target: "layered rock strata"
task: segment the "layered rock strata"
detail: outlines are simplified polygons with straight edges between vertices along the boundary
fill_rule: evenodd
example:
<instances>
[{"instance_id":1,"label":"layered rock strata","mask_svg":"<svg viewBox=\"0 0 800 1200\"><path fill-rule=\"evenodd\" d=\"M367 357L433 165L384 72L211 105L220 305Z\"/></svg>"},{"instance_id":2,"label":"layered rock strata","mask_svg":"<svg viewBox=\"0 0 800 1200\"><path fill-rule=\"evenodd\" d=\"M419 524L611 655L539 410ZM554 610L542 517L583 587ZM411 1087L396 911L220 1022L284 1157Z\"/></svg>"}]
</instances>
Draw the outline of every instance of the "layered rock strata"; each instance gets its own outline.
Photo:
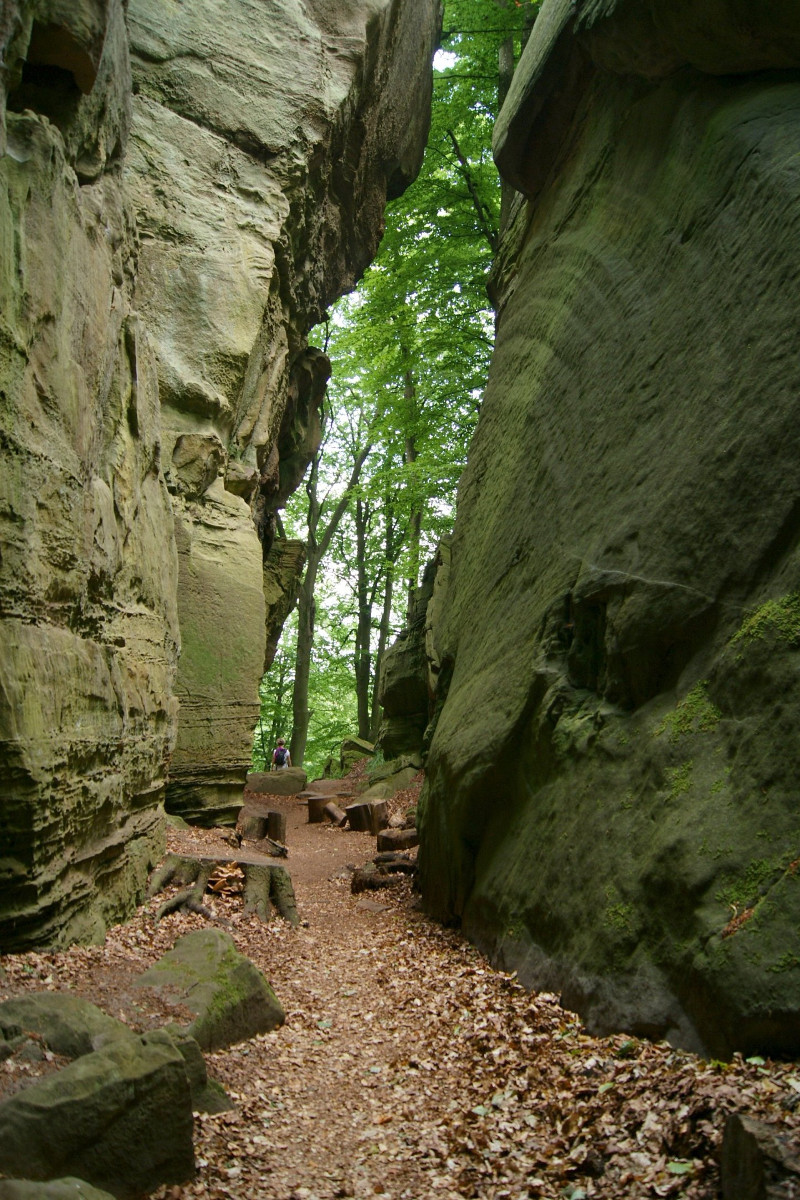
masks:
<instances>
[{"instance_id":1,"label":"layered rock strata","mask_svg":"<svg viewBox=\"0 0 800 1200\"><path fill-rule=\"evenodd\" d=\"M800 15L795 5L596 3L546 0L495 130L495 152L502 174L521 192L495 274L498 340L481 418L460 492L447 603L439 641L450 684L433 739L421 816L421 879L428 911L463 925L471 937L528 984L556 990L598 1030L625 1028L724 1055L736 1048L795 1054L800 1048L800 893L796 769L800 749L800 523L797 305L800 173Z\"/></svg>"},{"instance_id":2,"label":"layered rock strata","mask_svg":"<svg viewBox=\"0 0 800 1200\"><path fill-rule=\"evenodd\" d=\"M274 509L296 485L319 435L318 408L328 370L326 357L306 345L306 333L336 295L351 286L377 247L386 195L397 194L417 170L424 141L438 6L430 0L369 0L348 4L233 1L221 15L211 0L181 7L148 0L9 0L0 13L0 392L2 435L0 486L0 940L4 948L94 936L130 907L162 845L161 805L169 785L175 808L213 816L245 778L266 644L262 562L273 538Z\"/></svg>"}]
</instances>

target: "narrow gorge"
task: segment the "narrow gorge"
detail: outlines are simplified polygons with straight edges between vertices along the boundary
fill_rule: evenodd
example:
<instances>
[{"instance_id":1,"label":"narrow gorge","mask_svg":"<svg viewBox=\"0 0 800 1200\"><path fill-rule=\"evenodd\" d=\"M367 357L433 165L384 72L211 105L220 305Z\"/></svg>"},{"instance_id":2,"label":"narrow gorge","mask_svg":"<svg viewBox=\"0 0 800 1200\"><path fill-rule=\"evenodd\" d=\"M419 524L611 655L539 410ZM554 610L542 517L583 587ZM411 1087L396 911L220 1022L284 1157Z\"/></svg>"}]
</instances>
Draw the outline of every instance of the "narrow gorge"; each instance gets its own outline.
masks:
<instances>
[{"instance_id":1,"label":"narrow gorge","mask_svg":"<svg viewBox=\"0 0 800 1200\"><path fill-rule=\"evenodd\" d=\"M307 344L307 333L338 295L352 287L379 245L386 199L403 190L419 168L429 120L432 55L441 14L435 0L366 0L357 4L235 1L7 0L0 11L0 395L2 414L0 520L0 942L4 950L101 938L107 924L130 914L164 845L164 807L208 824L237 809L250 760L258 683L277 630L265 626L295 585L303 550L276 540L275 509L299 482L319 438L319 409L328 373L327 357Z\"/></svg>"},{"instance_id":2,"label":"narrow gorge","mask_svg":"<svg viewBox=\"0 0 800 1200\"><path fill-rule=\"evenodd\" d=\"M794 2L544 0L495 127L494 154L507 189L504 229L490 283L498 334L485 398L460 489L455 530L418 595L415 638L406 637L384 671L388 756L424 748L427 778L419 810L422 902L529 986L556 992L599 1033L623 1029L724 1058L738 1051L795 1055L800 1047L800 826L797 809L800 529L797 460L800 21ZM203 826L232 820L241 806L262 675L294 597L305 548L279 535L277 512L300 483L319 442L329 359L307 339L337 297L353 288L380 245L386 201L400 195L419 170L430 116L431 64L442 20L438 0L7 0L0 12L0 762L0 944L5 952L94 940L133 911L164 848L164 809Z\"/></svg>"}]
</instances>

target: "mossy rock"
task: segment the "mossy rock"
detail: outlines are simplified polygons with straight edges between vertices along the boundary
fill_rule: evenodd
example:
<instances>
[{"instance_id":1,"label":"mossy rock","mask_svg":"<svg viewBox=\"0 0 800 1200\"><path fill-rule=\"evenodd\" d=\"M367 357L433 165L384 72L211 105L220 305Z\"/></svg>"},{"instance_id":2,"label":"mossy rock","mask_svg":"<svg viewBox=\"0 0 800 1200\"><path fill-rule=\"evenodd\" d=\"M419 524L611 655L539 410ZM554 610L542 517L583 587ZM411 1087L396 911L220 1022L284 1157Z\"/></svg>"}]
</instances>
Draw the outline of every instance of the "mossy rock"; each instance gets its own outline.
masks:
<instances>
[{"instance_id":1,"label":"mossy rock","mask_svg":"<svg viewBox=\"0 0 800 1200\"><path fill-rule=\"evenodd\" d=\"M238 952L231 936L217 929L195 931L180 938L173 948L139 978L138 985L156 988L171 1000L188 1008L196 1017L185 1029L204 1051L218 1050L276 1028L285 1021L285 1013L270 986L253 964Z\"/></svg>"},{"instance_id":2,"label":"mossy rock","mask_svg":"<svg viewBox=\"0 0 800 1200\"><path fill-rule=\"evenodd\" d=\"M55 1053L71 1059L78 1058L100 1048L104 1044L119 1038L131 1038L135 1036L127 1025L103 1012L90 1002L79 996L62 992L40 992L26 995L0 1003L0 1033L6 1041L30 1032L40 1036L48 1048Z\"/></svg>"},{"instance_id":3,"label":"mossy rock","mask_svg":"<svg viewBox=\"0 0 800 1200\"><path fill-rule=\"evenodd\" d=\"M191 1097L184 1060L166 1033L158 1031L140 1037L117 1039L103 1049L84 1055L61 1070L30 1084L0 1104L0 1171L42 1181L70 1174L108 1191L121 1200L151 1191L163 1183L183 1183L194 1175L193 1132Z\"/></svg>"}]
</instances>

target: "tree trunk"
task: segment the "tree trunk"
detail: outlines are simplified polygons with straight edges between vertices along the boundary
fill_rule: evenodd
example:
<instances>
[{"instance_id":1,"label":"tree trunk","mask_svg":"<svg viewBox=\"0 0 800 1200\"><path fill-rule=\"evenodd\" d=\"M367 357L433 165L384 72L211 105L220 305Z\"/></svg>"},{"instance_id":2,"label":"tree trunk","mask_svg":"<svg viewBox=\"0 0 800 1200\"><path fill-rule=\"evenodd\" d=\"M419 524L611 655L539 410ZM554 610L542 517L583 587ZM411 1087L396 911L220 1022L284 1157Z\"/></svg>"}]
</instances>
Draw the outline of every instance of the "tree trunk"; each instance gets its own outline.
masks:
<instances>
[{"instance_id":1,"label":"tree trunk","mask_svg":"<svg viewBox=\"0 0 800 1200\"><path fill-rule=\"evenodd\" d=\"M513 37L509 37L500 44L498 55L498 113L503 104L510 87L515 68L514 57L514 46ZM513 187L501 178L501 200L499 226L500 234L505 230L514 193Z\"/></svg>"},{"instance_id":2,"label":"tree trunk","mask_svg":"<svg viewBox=\"0 0 800 1200\"><path fill-rule=\"evenodd\" d=\"M374 666L371 706L371 719L369 740L373 742L377 740L381 720L380 691L380 669L390 636L394 580L394 567L403 538L397 539L394 521L394 511L391 496L387 495L384 502L385 525L384 544L385 570L385 582L382 608Z\"/></svg>"},{"instance_id":3,"label":"tree trunk","mask_svg":"<svg viewBox=\"0 0 800 1200\"><path fill-rule=\"evenodd\" d=\"M292 706L293 725L290 746L291 763L295 766L302 766L304 759L311 713L309 706L309 680L314 637L315 611L314 591L316 583L318 563L309 543L306 570L298 601L298 631Z\"/></svg>"},{"instance_id":4,"label":"tree trunk","mask_svg":"<svg viewBox=\"0 0 800 1200\"><path fill-rule=\"evenodd\" d=\"M415 593L418 585L420 564L422 517L422 505L419 499L416 488L412 486L412 506L409 521L408 539L409 555L408 596L407 609L409 621L413 612ZM404 393L409 413L416 413L416 387L411 369L405 371L405 379ZM407 466L414 466L417 456L413 427L405 439L405 461ZM408 350L404 347L404 357L408 357Z\"/></svg>"},{"instance_id":5,"label":"tree trunk","mask_svg":"<svg viewBox=\"0 0 800 1200\"><path fill-rule=\"evenodd\" d=\"M346 490L337 503L321 535L319 530L322 508L318 498L319 453L312 461L311 472L306 487L309 500L308 515L308 537L306 569L298 600L298 634L292 707L293 723L290 751L293 766L302 766L305 755L311 711L309 707L309 681L314 637L316 580L319 566L348 507L363 465L371 450L371 443L363 447L356 456Z\"/></svg>"},{"instance_id":6,"label":"tree trunk","mask_svg":"<svg viewBox=\"0 0 800 1200\"><path fill-rule=\"evenodd\" d=\"M369 740L370 732L370 702L372 606L366 573L367 537L371 514L370 507L358 496L355 507L357 590L357 619L354 666L358 721L358 737Z\"/></svg>"}]
</instances>

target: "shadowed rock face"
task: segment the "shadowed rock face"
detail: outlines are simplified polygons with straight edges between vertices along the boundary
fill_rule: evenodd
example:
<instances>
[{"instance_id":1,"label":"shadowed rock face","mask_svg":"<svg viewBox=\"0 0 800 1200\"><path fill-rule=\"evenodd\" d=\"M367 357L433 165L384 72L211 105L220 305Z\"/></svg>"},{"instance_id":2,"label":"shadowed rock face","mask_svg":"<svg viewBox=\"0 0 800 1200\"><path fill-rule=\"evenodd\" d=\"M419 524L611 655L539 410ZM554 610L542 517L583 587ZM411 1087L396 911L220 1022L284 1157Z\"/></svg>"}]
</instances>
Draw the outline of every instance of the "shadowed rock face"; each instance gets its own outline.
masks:
<instances>
[{"instance_id":1,"label":"shadowed rock face","mask_svg":"<svg viewBox=\"0 0 800 1200\"><path fill-rule=\"evenodd\" d=\"M161 811L171 762L174 800L212 819L244 782L267 638L262 563L273 539L273 509L296 485L319 436L318 406L329 368L325 356L306 345L306 332L334 298L353 283L377 248L385 199L414 177L424 144L438 6L430 0L367 0L354 4L232 1L221 25L217 3L165 7L154 0L10 0L0 11L0 853L0 943L6 948L102 935L104 924L128 911L162 845Z\"/></svg>"},{"instance_id":2,"label":"shadowed rock face","mask_svg":"<svg viewBox=\"0 0 800 1200\"><path fill-rule=\"evenodd\" d=\"M421 819L422 886L429 911L462 923L470 936L530 985L555 989L598 1030L626 1028L725 1055L736 1047L795 1053L800 1047L800 897L797 792L800 607L797 264L800 245L800 16L794 4L767 4L742 22L739 3L678 4L546 2L495 131L495 152L504 175L522 190L494 277L500 329L485 404L461 488L440 653L453 672L430 752Z\"/></svg>"}]
</instances>

